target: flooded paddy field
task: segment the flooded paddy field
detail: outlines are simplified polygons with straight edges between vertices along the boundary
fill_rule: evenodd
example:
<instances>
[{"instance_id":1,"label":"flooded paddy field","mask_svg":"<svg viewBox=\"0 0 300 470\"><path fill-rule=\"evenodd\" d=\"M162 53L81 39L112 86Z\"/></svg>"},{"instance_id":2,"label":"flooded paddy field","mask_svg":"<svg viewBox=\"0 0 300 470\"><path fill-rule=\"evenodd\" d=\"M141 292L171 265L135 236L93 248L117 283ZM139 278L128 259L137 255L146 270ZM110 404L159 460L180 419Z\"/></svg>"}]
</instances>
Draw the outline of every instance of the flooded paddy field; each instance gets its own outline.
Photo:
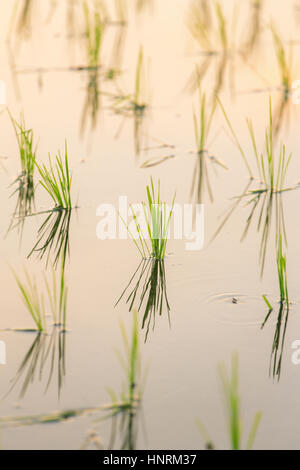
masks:
<instances>
[{"instance_id":1,"label":"flooded paddy field","mask_svg":"<svg viewBox=\"0 0 300 470\"><path fill-rule=\"evenodd\" d=\"M299 207L300 163L299 159L300 79L300 2L293 0L224 0L217 2L202 0L57 0L2 2L0 9L0 254L1 306L0 329L0 440L2 449L246 449L299 449L300 322ZM194 224L180 227L180 208L194 218ZM140 225L157 230L159 236L144 237ZM137 217L128 206L145 202ZM162 210L151 212L151 203L162 203ZM129 216L124 222L124 206Z\"/></svg>"}]
</instances>

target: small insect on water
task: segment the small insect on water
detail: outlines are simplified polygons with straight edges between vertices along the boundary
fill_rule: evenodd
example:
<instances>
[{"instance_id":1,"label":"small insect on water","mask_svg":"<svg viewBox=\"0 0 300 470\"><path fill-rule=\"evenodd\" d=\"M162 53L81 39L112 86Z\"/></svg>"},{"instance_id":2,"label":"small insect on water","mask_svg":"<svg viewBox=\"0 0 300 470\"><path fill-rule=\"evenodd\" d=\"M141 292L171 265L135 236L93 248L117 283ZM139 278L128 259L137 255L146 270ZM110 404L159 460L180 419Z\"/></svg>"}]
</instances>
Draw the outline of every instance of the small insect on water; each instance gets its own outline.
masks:
<instances>
[{"instance_id":1,"label":"small insect on water","mask_svg":"<svg viewBox=\"0 0 300 470\"><path fill-rule=\"evenodd\" d=\"M232 303L235 304L239 303L238 302L238 299L234 297L232 299Z\"/></svg>"}]
</instances>

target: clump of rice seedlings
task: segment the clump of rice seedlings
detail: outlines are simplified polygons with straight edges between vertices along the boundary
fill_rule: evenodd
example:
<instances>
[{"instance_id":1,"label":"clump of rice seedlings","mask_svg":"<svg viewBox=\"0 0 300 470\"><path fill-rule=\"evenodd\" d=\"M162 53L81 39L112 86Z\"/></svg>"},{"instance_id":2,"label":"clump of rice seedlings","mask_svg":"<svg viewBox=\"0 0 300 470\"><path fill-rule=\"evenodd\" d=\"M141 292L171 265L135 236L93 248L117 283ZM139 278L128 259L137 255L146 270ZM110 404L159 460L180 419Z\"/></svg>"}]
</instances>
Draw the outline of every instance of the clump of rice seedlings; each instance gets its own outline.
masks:
<instances>
[{"instance_id":1,"label":"clump of rice seedlings","mask_svg":"<svg viewBox=\"0 0 300 470\"><path fill-rule=\"evenodd\" d=\"M134 286L126 299L130 312L137 305L138 312L143 310L142 329L146 328L145 337L145 343L147 340L151 324L154 331L156 323L156 315L162 316L163 312L167 312L169 324L170 324L170 306L168 301L164 260L150 259L148 260L142 260L134 274L131 278L128 284L122 293L115 306L118 304L132 285Z\"/></svg>"},{"instance_id":2,"label":"clump of rice seedlings","mask_svg":"<svg viewBox=\"0 0 300 470\"><path fill-rule=\"evenodd\" d=\"M211 188L207 164L208 159L212 164L216 164L226 169L228 168L219 160L209 154L209 147L208 138L212 122L216 108L216 102L214 102L209 111L205 93L202 93L200 89L200 81L199 83L199 109L198 116L195 110L193 112L194 128L196 148L197 152L194 173L191 190L191 195L195 194L198 203L204 202L203 201L205 186L207 186L208 193L211 201L213 201L212 188Z\"/></svg>"},{"instance_id":3,"label":"clump of rice seedlings","mask_svg":"<svg viewBox=\"0 0 300 470\"><path fill-rule=\"evenodd\" d=\"M252 122L251 120L247 119L247 124L254 154L259 177L264 185L264 191L280 192L286 190L283 188L287 170L293 153L287 154L285 145L281 145L278 157L276 158L273 127L272 111L271 98L269 101L269 126L265 132L265 149L260 154L258 150ZM253 173L249 164L249 160L246 155L239 142L224 108L220 100L218 100L228 125L230 132L248 170L250 178L253 179Z\"/></svg>"},{"instance_id":4,"label":"clump of rice seedlings","mask_svg":"<svg viewBox=\"0 0 300 470\"><path fill-rule=\"evenodd\" d=\"M130 207L138 237L135 239L129 227L122 218L120 215L120 217L126 227L128 232L143 259L155 258L159 260L163 260L165 256L169 228L175 202L176 192L174 195L171 206L169 208L166 203L161 200L160 187L160 180L158 180L157 193L154 187L153 179L151 176L151 185L146 187L147 197L147 204L142 202L144 220L147 228L148 236L150 240L150 246L146 239L146 235L143 232L134 210L132 206Z\"/></svg>"},{"instance_id":5,"label":"clump of rice seedlings","mask_svg":"<svg viewBox=\"0 0 300 470\"><path fill-rule=\"evenodd\" d=\"M14 274L23 299L30 314L35 323L38 333L21 364L13 381L8 394L24 376L20 397L24 396L30 383L33 383L36 375L42 380L45 374L43 372L48 366L49 371L45 391L47 391L52 380L55 368L56 356L57 358L57 370L58 394L60 395L62 385L65 374L65 343L67 300L67 296L68 290L66 285L64 272L62 269L59 279L52 267L52 283L50 283L44 273L44 279L47 296L39 292L35 276L31 278L25 269L26 284L24 283ZM47 328L46 319L47 313L52 313L53 329L51 334L47 334ZM48 305L45 309L45 297L47 300Z\"/></svg>"},{"instance_id":6,"label":"clump of rice seedlings","mask_svg":"<svg viewBox=\"0 0 300 470\"><path fill-rule=\"evenodd\" d=\"M49 165L48 169L44 163L40 165L36 164L41 178L40 183L50 196L55 204L55 209L66 210L72 210L71 193L71 184L72 178L69 171L67 144L65 142L65 155L63 159L59 150L56 156L54 166L49 153Z\"/></svg>"},{"instance_id":7,"label":"clump of rice seedlings","mask_svg":"<svg viewBox=\"0 0 300 470\"><path fill-rule=\"evenodd\" d=\"M17 194L18 197L11 224L11 226L16 216L19 224L28 215L30 215L34 206L35 191L34 182L34 173L36 161L36 147L34 147L33 138L33 130L31 129L26 130L24 118L21 114L20 123L19 123L10 116L14 129L18 144L21 168L21 172L17 179L11 184L16 187L11 196Z\"/></svg>"},{"instance_id":8,"label":"clump of rice seedlings","mask_svg":"<svg viewBox=\"0 0 300 470\"><path fill-rule=\"evenodd\" d=\"M22 282L18 276L14 272L14 275L24 302L35 324L36 328L40 333L46 330L45 312L44 303L44 298L42 294L41 296L38 290L35 277L31 279L27 271L25 269L25 273L26 283Z\"/></svg>"},{"instance_id":9,"label":"clump of rice seedlings","mask_svg":"<svg viewBox=\"0 0 300 470\"><path fill-rule=\"evenodd\" d=\"M231 450L242 450L242 440L243 436L242 429L242 422L241 418L239 389L238 370L238 357L235 353L232 358L232 364L231 377L228 377L225 366L224 364L220 364L219 369L223 386L228 418L228 428L230 440L230 446ZM257 412L254 417L246 443L246 450L251 450L255 439L260 422L262 414L261 412ZM211 439L207 438L208 435L204 427L201 422L197 422L200 431L204 436L207 442L206 447L210 449L216 448L215 447Z\"/></svg>"},{"instance_id":10,"label":"clump of rice seedlings","mask_svg":"<svg viewBox=\"0 0 300 470\"><path fill-rule=\"evenodd\" d=\"M258 231L262 231L260 250L261 274L263 272L267 246L274 210L275 212L276 237L279 233L283 233L285 240L285 228L281 194L286 191L294 189L294 187L286 187L285 182L288 168L292 157L292 153L288 154L285 145L282 143L278 152L275 147L271 100L269 102L269 125L265 132L265 146L261 152L258 151L258 146L256 140L252 122L247 119L247 123L259 181L259 186L252 189L254 181L253 172L246 154L242 148L235 133L228 117L220 101L219 102L234 141L237 146L249 173L250 181L245 190L241 195L237 197L235 202L228 212L215 234L213 238L218 234L240 203L246 200L246 206L251 208L242 237L242 241L246 236L255 214L259 213L257 228Z\"/></svg>"},{"instance_id":11,"label":"clump of rice seedlings","mask_svg":"<svg viewBox=\"0 0 300 470\"><path fill-rule=\"evenodd\" d=\"M127 117L133 114L142 118L148 105L149 98L148 96L146 78L146 69L144 61L144 54L142 45L139 50L136 68L134 91L130 94L123 94L119 89L120 93L118 95L112 96L113 102L113 108L116 113L124 114Z\"/></svg>"}]
</instances>

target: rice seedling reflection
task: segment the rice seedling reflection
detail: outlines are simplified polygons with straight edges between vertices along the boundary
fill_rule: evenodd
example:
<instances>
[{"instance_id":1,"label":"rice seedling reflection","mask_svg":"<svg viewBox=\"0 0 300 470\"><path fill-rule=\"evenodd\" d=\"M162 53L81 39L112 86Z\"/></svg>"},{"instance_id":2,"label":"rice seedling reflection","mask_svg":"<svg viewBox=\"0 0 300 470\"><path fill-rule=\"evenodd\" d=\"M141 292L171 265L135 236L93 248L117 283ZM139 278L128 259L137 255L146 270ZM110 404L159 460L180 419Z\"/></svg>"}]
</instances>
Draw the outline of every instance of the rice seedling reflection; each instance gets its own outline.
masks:
<instances>
[{"instance_id":1,"label":"rice seedling reflection","mask_svg":"<svg viewBox=\"0 0 300 470\"><path fill-rule=\"evenodd\" d=\"M44 332L39 332L36 336L20 365L15 376L12 381L10 388L6 395L10 394L17 384L21 382L20 398L23 398L31 385L37 380L41 382L45 381L45 393L47 392L51 383L54 378L55 364L57 364L57 382L58 396L60 396L66 373L66 365L65 361L66 347L66 332L54 326L52 332L48 334Z\"/></svg>"},{"instance_id":2,"label":"rice seedling reflection","mask_svg":"<svg viewBox=\"0 0 300 470\"><path fill-rule=\"evenodd\" d=\"M231 371L231 377L228 377L225 366L223 363L219 365L219 371L223 386L225 400L228 418L228 426L230 441L230 446L231 450L240 450L242 447L242 430L240 406L239 388L238 369L238 355L233 353ZM257 412L254 416L246 444L246 449L251 451L255 439L260 422L262 414L261 412ZM201 422L197 421L198 427L206 442L206 449L214 449L215 445L209 437L205 428Z\"/></svg>"},{"instance_id":3,"label":"rice seedling reflection","mask_svg":"<svg viewBox=\"0 0 300 470\"><path fill-rule=\"evenodd\" d=\"M33 143L33 130L31 129L26 130L24 116L21 115L19 124L10 114L11 121L13 125L18 144L21 168L21 173L11 185L16 187L11 195L11 197L17 194L17 201L10 225L9 226L8 231L12 228L15 220L16 220L16 226L20 228L21 234L24 225L25 217L31 214L35 204L34 172L36 163L36 148Z\"/></svg>"},{"instance_id":4,"label":"rice seedling reflection","mask_svg":"<svg viewBox=\"0 0 300 470\"><path fill-rule=\"evenodd\" d=\"M199 109L198 116L194 109L193 115L195 138L197 153L195 166L191 190L191 197L195 197L197 203L203 203L204 199L204 192L206 186L211 202L213 201L213 196L209 176L207 164L209 160L214 165L218 165L223 168L228 169L220 160L209 154L209 144L208 139L212 122L216 108L216 101L211 107L210 111L209 113L205 94L201 92L200 85L200 78L199 80Z\"/></svg>"},{"instance_id":5,"label":"rice seedling reflection","mask_svg":"<svg viewBox=\"0 0 300 470\"><path fill-rule=\"evenodd\" d=\"M150 98L146 79L147 73L145 65L143 49L141 45L139 51L136 68L135 81L135 85L133 93L129 94L124 94L121 89L117 86L117 94L105 93L111 98L112 102L111 108L115 113L123 116L123 120L116 134L118 136L122 129L124 123L127 118L132 118L134 122L134 137L135 151L136 155L139 155L141 150L143 130L146 114L149 104Z\"/></svg>"},{"instance_id":6,"label":"rice seedling reflection","mask_svg":"<svg viewBox=\"0 0 300 470\"><path fill-rule=\"evenodd\" d=\"M215 81L212 93L213 101L220 92L224 84L224 78L228 68L229 58L233 67L234 51L234 44L232 43L235 29L235 11L233 16L232 23L229 28L222 6L219 2L215 2L212 8L206 1L194 0L190 6L187 21L187 26L192 36L201 48L201 53L204 57L202 63L197 65L196 70L191 76L186 87L189 91L193 93L197 90L199 78L202 80L208 71L213 60L216 59L216 68L214 72ZM231 69L231 77L230 84L234 87L233 72L233 68ZM232 32L232 41L229 40L228 30Z\"/></svg>"},{"instance_id":7,"label":"rice seedling reflection","mask_svg":"<svg viewBox=\"0 0 300 470\"><path fill-rule=\"evenodd\" d=\"M164 260L152 259L153 258L141 261L137 269L131 278L128 284L122 293L115 305L118 305L122 298L130 291L125 303L129 305L129 311L132 311L138 304L137 308L138 312L143 311L142 324L142 329L145 329L145 341L146 343L151 325L153 332L155 327L157 314L161 317L164 311L166 311L168 316L169 326L170 324L170 306L168 301ZM130 286L134 286L132 290Z\"/></svg>"},{"instance_id":8,"label":"rice seedling reflection","mask_svg":"<svg viewBox=\"0 0 300 470\"><path fill-rule=\"evenodd\" d=\"M261 15L262 17L262 12L264 4L264 0L250 0L251 13L251 17L249 30L247 40L246 38L245 44L243 48L243 55L245 59L248 59L250 55L254 52L258 44L260 32L261 32L262 20ZM248 17L247 22L248 24Z\"/></svg>"},{"instance_id":9,"label":"rice seedling reflection","mask_svg":"<svg viewBox=\"0 0 300 470\"><path fill-rule=\"evenodd\" d=\"M115 391L109 387L107 390L111 399L111 409L107 415L100 420L112 419L112 426L109 447L110 450L114 447L116 439L118 427L118 418L120 418L119 426L120 440L120 450L136 450L138 434L138 423L143 391L141 380L141 368L139 342L139 329L137 312L133 312L133 323L131 341L127 335L126 330L123 324L120 325L125 351L125 361L123 355L119 353L119 359L124 371L125 379L122 392L119 400Z\"/></svg>"},{"instance_id":10,"label":"rice seedling reflection","mask_svg":"<svg viewBox=\"0 0 300 470\"><path fill-rule=\"evenodd\" d=\"M60 259L64 270L65 263L70 251L70 246L69 235L72 210L65 211L60 209L55 209L50 211L41 225L38 230L37 237L37 241L27 257L29 258L35 252L41 260L46 255L46 266L48 264L50 257L53 253L53 264L56 268Z\"/></svg>"}]
</instances>

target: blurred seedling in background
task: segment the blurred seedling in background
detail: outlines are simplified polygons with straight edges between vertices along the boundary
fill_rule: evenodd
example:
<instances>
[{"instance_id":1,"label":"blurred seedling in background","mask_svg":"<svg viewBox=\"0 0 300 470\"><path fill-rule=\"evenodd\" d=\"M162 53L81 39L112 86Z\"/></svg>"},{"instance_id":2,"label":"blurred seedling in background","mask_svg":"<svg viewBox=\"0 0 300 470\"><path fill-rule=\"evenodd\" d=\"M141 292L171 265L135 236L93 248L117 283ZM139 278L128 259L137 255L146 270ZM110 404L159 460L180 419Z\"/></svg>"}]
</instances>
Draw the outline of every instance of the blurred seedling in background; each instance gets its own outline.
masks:
<instances>
[{"instance_id":1,"label":"blurred seedling in background","mask_svg":"<svg viewBox=\"0 0 300 470\"><path fill-rule=\"evenodd\" d=\"M193 93L198 89L199 78L202 80L207 73L213 60L216 61L216 68L214 72L215 82L213 89L212 96L213 102L223 86L225 74L227 70L228 60L235 58L235 40L236 18L237 12L234 8L232 20L229 24L225 16L222 6L219 2L210 2L193 0L190 5L187 20L187 26L192 36L200 48L200 51L204 58L201 63L196 65L196 71L191 76L187 84L187 90ZM234 85L233 74L233 68L231 68L231 74L230 83L233 89Z\"/></svg>"},{"instance_id":2,"label":"blurred seedling in background","mask_svg":"<svg viewBox=\"0 0 300 470\"><path fill-rule=\"evenodd\" d=\"M228 423L228 429L230 441L230 450L241 450L243 445L242 441L243 437L242 427L241 404L239 393L238 362L238 357L235 353L232 358L231 375L228 377L225 366L222 362L219 366L219 371L223 387ZM253 446L254 442L260 422L262 414L261 412L257 412L254 417L248 436L246 443L246 450L251 450ZM205 428L201 422L197 421L198 427L205 441L207 449L215 449L215 445L209 437Z\"/></svg>"},{"instance_id":3,"label":"blurred seedling in background","mask_svg":"<svg viewBox=\"0 0 300 470\"><path fill-rule=\"evenodd\" d=\"M210 130L216 109L216 102L212 105L208 105L205 93L201 93L200 82L199 78L199 101L198 112L193 109L193 115L196 150L196 161L191 190L191 197L195 197L197 203L204 203L204 193L206 187L211 203L213 200L212 187L211 187L208 169L208 164L210 161L213 167L217 165L224 169L228 169L224 164L214 156L210 155L209 150L210 143L208 141Z\"/></svg>"}]
</instances>

